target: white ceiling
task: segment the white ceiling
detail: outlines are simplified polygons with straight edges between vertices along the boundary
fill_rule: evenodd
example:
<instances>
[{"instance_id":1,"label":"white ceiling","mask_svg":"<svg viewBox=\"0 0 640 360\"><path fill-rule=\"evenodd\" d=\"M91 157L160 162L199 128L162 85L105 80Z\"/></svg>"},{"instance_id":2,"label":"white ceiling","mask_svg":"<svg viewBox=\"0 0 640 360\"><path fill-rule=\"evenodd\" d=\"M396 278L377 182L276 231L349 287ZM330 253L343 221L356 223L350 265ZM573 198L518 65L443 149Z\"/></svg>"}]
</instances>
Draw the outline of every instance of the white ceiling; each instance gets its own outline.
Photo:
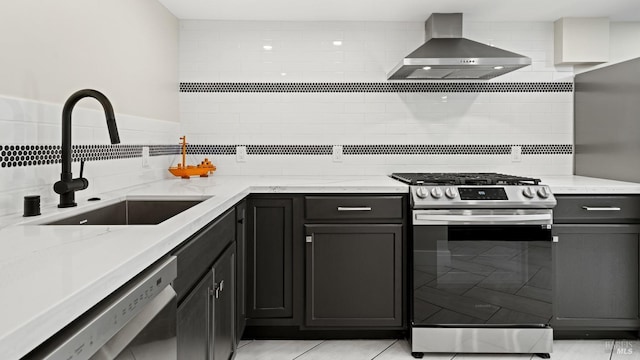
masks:
<instances>
[{"instance_id":1,"label":"white ceiling","mask_svg":"<svg viewBox=\"0 0 640 360\"><path fill-rule=\"evenodd\" d=\"M316 21L424 21L433 12L462 12L466 21L554 21L561 17L608 17L613 21L640 21L640 0L157 0L180 19L245 20Z\"/></svg>"}]
</instances>

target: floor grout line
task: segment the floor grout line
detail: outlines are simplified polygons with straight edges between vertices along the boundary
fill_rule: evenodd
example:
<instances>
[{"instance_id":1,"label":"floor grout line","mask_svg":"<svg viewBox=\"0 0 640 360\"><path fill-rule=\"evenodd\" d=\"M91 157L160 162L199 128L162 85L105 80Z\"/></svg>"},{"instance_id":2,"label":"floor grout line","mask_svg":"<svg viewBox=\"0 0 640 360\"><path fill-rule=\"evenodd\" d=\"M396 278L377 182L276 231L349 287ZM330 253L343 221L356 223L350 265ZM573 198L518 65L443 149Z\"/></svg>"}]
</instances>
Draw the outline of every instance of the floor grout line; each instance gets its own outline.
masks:
<instances>
[{"instance_id":1,"label":"floor grout line","mask_svg":"<svg viewBox=\"0 0 640 360\"><path fill-rule=\"evenodd\" d=\"M244 340L247 341L246 343L241 346L237 347L237 349L239 349L245 346L246 346L254 341L255 340Z\"/></svg>"},{"instance_id":2,"label":"floor grout line","mask_svg":"<svg viewBox=\"0 0 640 360\"><path fill-rule=\"evenodd\" d=\"M325 342L326 342L326 339L321 341L320 342L311 348L305 351L299 355L293 358L292 360L298 359L299 358L305 354L316 348Z\"/></svg>"},{"instance_id":3,"label":"floor grout line","mask_svg":"<svg viewBox=\"0 0 640 360\"><path fill-rule=\"evenodd\" d=\"M391 344L384 349L378 354L374 356L371 360L373 360L379 356L395 344L399 341L399 339L395 339Z\"/></svg>"},{"instance_id":4,"label":"floor grout line","mask_svg":"<svg viewBox=\"0 0 640 360\"><path fill-rule=\"evenodd\" d=\"M613 342L611 351L609 359L610 360L612 359L615 348L615 345L617 340L615 339L613 339Z\"/></svg>"}]
</instances>

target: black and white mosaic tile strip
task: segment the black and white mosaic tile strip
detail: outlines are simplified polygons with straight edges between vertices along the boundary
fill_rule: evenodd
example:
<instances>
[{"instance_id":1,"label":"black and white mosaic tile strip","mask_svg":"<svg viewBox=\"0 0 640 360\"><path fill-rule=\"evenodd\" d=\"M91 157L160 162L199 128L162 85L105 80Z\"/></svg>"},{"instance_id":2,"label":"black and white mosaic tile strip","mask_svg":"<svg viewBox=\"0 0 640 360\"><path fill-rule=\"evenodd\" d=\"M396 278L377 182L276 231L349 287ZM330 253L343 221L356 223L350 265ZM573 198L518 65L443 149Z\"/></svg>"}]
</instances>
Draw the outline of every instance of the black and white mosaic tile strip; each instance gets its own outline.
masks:
<instances>
[{"instance_id":1,"label":"black and white mosaic tile strip","mask_svg":"<svg viewBox=\"0 0 640 360\"><path fill-rule=\"evenodd\" d=\"M522 154L528 155L547 154L545 155L562 154L573 154L573 145L569 144L545 144L525 145L521 144L505 145L494 145L490 144L482 145L474 145L461 144L457 145L343 145L343 154L348 155L434 155L510 155L512 146L520 146Z\"/></svg>"},{"instance_id":2,"label":"black and white mosaic tile strip","mask_svg":"<svg viewBox=\"0 0 640 360\"><path fill-rule=\"evenodd\" d=\"M523 155L558 155L573 154L575 147L571 144L463 144L455 145L386 144L382 145L343 145L343 155L510 155L512 146L520 146ZM187 144L187 150L188 154L207 155L236 155L236 146L246 146L248 155L332 155L332 145L225 145ZM95 161L142 157L142 146L149 146L151 156L173 155L180 154L181 145L77 145L72 148L72 155L73 161ZM60 162L60 145L0 145L0 168L6 168L55 164Z\"/></svg>"},{"instance_id":3,"label":"black and white mosaic tile strip","mask_svg":"<svg viewBox=\"0 0 640 360\"><path fill-rule=\"evenodd\" d=\"M292 83L256 83L234 82L181 82L179 90L184 93L304 93L399 93L434 92L463 93L498 92L502 93L525 92L573 92L573 82L442 82L355 82L333 83L326 82L316 83L304 83L300 82Z\"/></svg>"},{"instance_id":4,"label":"black and white mosaic tile strip","mask_svg":"<svg viewBox=\"0 0 640 360\"><path fill-rule=\"evenodd\" d=\"M5 168L27 166L43 165L59 163L61 158L61 145L0 145L0 167ZM72 161L94 161L141 157L143 145L76 145L72 147Z\"/></svg>"}]
</instances>

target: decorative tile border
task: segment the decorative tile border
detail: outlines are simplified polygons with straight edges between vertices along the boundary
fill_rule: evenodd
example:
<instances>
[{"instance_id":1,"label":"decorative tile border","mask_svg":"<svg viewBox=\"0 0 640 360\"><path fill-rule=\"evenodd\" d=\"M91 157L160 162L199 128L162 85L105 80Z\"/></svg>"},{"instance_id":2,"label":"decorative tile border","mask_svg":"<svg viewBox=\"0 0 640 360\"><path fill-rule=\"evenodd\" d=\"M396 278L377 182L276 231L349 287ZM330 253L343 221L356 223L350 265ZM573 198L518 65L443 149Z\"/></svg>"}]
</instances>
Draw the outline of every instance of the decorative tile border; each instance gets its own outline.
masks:
<instances>
[{"instance_id":1,"label":"decorative tile border","mask_svg":"<svg viewBox=\"0 0 640 360\"><path fill-rule=\"evenodd\" d=\"M515 144L511 145L495 144L426 145L412 144L404 145L398 144L383 145L342 145L344 155L510 155L512 146L520 146L524 155L558 155L573 154L575 147L571 144ZM247 146L247 155L331 155L333 145L223 145L187 144L187 150L188 154L211 155L236 155L236 146ZM175 155L180 153L180 145L77 145L72 148L72 161L94 161L142 157L142 146L149 146L151 156ZM0 168L5 168L44 165L60 163L60 145L0 145Z\"/></svg>"},{"instance_id":2,"label":"decorative tile border","mask_svg":"<svg viewBox=\"0 0 640 360\"><path fill-rule=\"evenodd\" d=\"M61 163L61 145L4 145L0 147L0 168L43 165ZM76 145L72 147L72 161L93 161L117 159L141 157L142 151L142 145Z\"/></svg>"},{"instance_id":3,"label":"decorative tile border","mask_svg":"<svg viewBox=\"0 0 640 360\"><path fill-rule=\"evenodd\" d=\"M517 92L573 92L573 82L358 82L330 83L326 82L316 83L305 83L299 82L291 83L254 83L232 82L180 82L179 91L185 93L288 93L296 92L301 93L355 93L359 92L374 93L404 93L429 92L468 93L495 92L508 93Z\"/></svg>"},{"instance_id":4,"label":"decorative tile border","mask_svg":"<svg viewBox=\"0 0 640 360\"><path fill-rule=\"evenodd\" d=\"M522 150L521 154L532 155L545 154L549 155L562 154L573 154L573 145L569 144L546 144L524 145L520 144L506 145L474 145L460 144L458 145L345 145L342 152L346 155L450 155L507 155L511 154L511 146L520 146Z\"/></svg>"}]
</instances>

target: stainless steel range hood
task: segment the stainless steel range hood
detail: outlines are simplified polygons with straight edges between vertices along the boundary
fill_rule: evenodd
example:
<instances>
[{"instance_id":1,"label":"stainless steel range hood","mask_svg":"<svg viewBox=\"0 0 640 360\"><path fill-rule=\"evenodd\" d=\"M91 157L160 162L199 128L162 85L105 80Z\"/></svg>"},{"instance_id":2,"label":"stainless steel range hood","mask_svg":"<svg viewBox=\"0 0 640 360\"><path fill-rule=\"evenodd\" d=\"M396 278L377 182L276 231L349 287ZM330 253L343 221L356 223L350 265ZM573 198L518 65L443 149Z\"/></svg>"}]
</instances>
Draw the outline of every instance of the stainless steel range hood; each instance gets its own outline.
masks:
<instances>
[{"instance_id":1,"label":"stainless steel range hood","mask_svg":"<svg viewBox=\"0 0 640 360\"><path fill-rule=\"evenodd\" d=\"M425 24L426 34L426 42L406 57L388 73L388 80L481 80L490 79L513 71L531 64L531 58L474 41L462 38L462 13L440 14L434 13L427 20Z\"/></svg>"}]
</instances>

